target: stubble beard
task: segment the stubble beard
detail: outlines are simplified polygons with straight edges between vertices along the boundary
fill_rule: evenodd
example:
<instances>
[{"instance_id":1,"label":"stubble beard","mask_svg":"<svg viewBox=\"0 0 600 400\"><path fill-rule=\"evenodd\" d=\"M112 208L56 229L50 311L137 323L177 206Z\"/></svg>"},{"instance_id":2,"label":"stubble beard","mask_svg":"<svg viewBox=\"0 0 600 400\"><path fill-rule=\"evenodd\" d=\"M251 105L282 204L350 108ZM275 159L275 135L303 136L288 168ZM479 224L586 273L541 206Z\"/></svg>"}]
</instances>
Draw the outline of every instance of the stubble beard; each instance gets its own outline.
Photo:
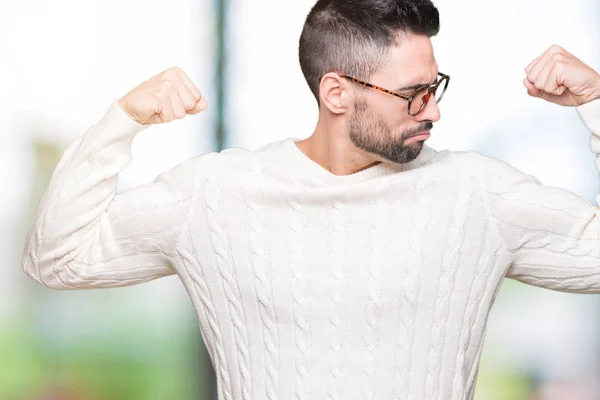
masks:
<instances>
[{"instance_id":1,"label":"stubble beard","mask_svg":"<svg viewBox=\"0 0 600 400\"><path fill-rule=\"evenodd\" d=\"M350 139L355 146L365 151L376 155L388 161L401 164L408 163L416 159L422 150L424 144L421 140L407 144L404 142L409 138L423 132L432 130L433 124L430 122L424 122L417 127L404 131L399 134L394 132L392 128L381 116L370 113L366 102L362 101L355 104L354 111L350 121Z\"/></svg>"}]
</instances>

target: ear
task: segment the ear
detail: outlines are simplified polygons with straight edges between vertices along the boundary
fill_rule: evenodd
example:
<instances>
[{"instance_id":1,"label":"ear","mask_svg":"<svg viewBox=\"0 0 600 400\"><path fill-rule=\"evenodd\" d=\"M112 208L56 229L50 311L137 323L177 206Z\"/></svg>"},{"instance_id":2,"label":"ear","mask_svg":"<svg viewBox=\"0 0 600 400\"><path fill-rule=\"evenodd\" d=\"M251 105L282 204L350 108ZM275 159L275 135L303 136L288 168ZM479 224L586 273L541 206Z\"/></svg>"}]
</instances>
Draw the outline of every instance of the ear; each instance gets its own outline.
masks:
<instances>
[{"instance_id":1,"label":"ear","mask_svg":"<svg viewBox=\"0 0 600 400\"><path fill-rule=\"evenodd\" d=\"M320 100L321 104L329 109L329 111L335 114L344 114L346 111L351 100L351 94L348 90L348 82L337 74L335 73L328 73L320 80Z\"/></svg>"}]
</instances>

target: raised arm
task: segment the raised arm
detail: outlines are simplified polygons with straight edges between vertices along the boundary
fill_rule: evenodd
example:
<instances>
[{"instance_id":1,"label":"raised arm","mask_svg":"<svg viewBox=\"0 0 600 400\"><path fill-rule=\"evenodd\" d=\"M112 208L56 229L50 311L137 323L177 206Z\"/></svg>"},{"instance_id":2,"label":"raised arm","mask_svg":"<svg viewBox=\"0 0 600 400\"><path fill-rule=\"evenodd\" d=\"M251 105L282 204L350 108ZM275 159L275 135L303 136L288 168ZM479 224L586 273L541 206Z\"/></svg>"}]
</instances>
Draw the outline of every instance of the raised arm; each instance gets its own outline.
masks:
<instances>
[{"instance_id":1,"label":"raised arm","mask_svg":"<svg viewBox=\"0 0 600 400\"><path fill-rule=\"evenodd\" d=\"M205 110L207 104L198 90L181 70L175 68L166 71L148 80L111 105L104 117L67 148L54 172L29 229L22 259L22 267L26 273L41 284L56 289L68 289L125 286L143 282L174 273L171 259L181 227L184 223L197 187L195 177L200 157L191 159L160 175L153 183L137 187L116 195L115 191L118 175L131 161L131 144L135 135L151 124L166 122Z\"/></svg>"},{"instance_id":2,"label":"raised arm","mask_svg":"<svg viewBox=\"0 0 600 400\"><path fill-rule=\"evenodd\" d=\"M525 174L501 161L479 156L478 160L486 202L489 208L489 213L506 248L511 253L511 262L507 276L529 284L560 291L575 292L600 293L600 207L566 190L542 185L535 177ZM575 106L586 126L592 131L591 148L597 155L600 151L600 100L594 100L600 98L600 75L573 56L558 47L554 46L528 66L526 71L528 75L524 83L531 95L557 104ZM600 171L600 162L596 163Z\"/></svg>"}]
</instances>

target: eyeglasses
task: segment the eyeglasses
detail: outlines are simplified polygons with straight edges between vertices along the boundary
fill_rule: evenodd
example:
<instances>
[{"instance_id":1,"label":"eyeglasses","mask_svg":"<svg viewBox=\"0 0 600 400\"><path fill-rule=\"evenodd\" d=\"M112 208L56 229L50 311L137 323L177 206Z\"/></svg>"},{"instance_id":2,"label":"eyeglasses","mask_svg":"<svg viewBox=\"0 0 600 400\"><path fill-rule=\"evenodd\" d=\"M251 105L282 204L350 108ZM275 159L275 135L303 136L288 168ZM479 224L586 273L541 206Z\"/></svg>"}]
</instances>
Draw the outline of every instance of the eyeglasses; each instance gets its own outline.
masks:
<instances>
[{"instance_id":1,"label":"eyeglasses","mask_svg":"<svg viewBox=\"0 0 600 400\"><path fill-rule=\"evenodd\" d=\"M433 94L437 104L442 100L443 96L447 89L450 80L450 76L440 72L437 76L441 77L433 85L426 85L422 88L418 89L415 93L410 96L405 96L395 92L360 80L346 75L339 75L342 77L350 80L355 83L384 92L391 95L404 99L408 101L408 106L407 110L409 115L413 117L418 115L424 110ZM413 101L416 99L421 101Z\"/></svg>"}]
</instances>

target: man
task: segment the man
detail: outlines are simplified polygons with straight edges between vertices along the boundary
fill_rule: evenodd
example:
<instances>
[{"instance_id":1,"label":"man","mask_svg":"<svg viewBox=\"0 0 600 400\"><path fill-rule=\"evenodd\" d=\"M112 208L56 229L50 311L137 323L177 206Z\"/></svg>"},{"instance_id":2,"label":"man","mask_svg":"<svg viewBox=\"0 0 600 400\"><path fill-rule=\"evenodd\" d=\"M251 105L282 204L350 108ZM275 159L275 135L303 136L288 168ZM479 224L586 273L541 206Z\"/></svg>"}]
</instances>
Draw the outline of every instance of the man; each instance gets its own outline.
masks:
<instances>
[{"instance_id":1,"label":"man","mask_svg":"<svg viewBox=\"0 0 600 400\"><path fill-rule=\"evenodd\" d=\"M131 162L130 142L143 128L204 111L208 103L183 71L173 67L141 84L112 105L104 117L66 150L57 167L30 228L22 265L27 274L45 286L60 289L115 287L135 284L176 273L181 278L197 311L200 327L217 375L219 399L472 399L488 314L504 276L555 290L600 293L600 225L595 204L564 190L548 187L505 163L474 152L436 151L424 144L440 115L438 104L451 78L439 71L429 38L439 32L439 12L429 0L319 0L308 15L300 40L300 64L319 106L319 120L313 134L305 140L285 139L254 151L234 148L193 158L159 176L154 183L114 194L118 174ZM575 106L590 129L600 135L600 75L564 50L555 45L528 65L524 82L529 94L564 106ZM592 134L592 151L600 152L600 139Z\"/></svg>"}]
</instances>

